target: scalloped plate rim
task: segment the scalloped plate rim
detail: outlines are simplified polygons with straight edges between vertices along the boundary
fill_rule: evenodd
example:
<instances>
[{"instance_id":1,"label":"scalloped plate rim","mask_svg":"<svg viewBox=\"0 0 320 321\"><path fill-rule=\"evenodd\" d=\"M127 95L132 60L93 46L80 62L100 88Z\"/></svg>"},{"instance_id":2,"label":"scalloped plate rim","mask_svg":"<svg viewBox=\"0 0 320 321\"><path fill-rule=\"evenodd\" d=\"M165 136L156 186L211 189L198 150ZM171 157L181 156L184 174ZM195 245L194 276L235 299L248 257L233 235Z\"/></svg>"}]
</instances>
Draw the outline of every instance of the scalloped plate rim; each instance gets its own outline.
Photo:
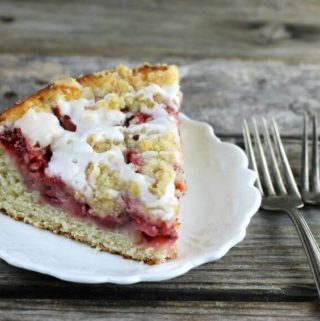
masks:
<instances>
[{"instance_id":1,"label":"scalloped plate rim","mask_svg":"<svg viewBox=\"0 0 320 321\"><path fill-rule=\"evenodd\" d=\"M193 120L181 112L180 117L184 122L201 127L205 130L207 134L213 142L224 145L240 155L242 164L238 164L240 169L251 174L251 176L247 183L246 189L250 189L254 198L250 207L246 211L246 215L243 215L244 219L237 229L237 233L222 246L218 249L192 260L187 261L178 267L164 271L156 274L146 275L141 274L125 276L91 276L89 277L85 274L78 273L77 276L73 275L67 275L62 272L50 269L50 267L39 266L35 263L28 263L24 260L11 256L9 252L0 248L0 258L13 266L52 276L65 281L80 283L95 284L107 283L124 284L132 284L140 282L161 281L171 279L181 275L200 265L217 260L223 257L230 249L243 240L246 234L246 229L249 224L252 217L258 210L261 202L261 196L258 190L254 185L256 177L254 172L248 168L248 161L244 151L237 146L227 142L223 142L215 135L211 126L204 122ZM161 264L163 265L171 263L176 260ZM5 219L13 220L4 215ZM21 222L15 222L18 224L26 224ZM106 253L106 255L114 255L112 254Z\"/></svg>"}]
</instances>

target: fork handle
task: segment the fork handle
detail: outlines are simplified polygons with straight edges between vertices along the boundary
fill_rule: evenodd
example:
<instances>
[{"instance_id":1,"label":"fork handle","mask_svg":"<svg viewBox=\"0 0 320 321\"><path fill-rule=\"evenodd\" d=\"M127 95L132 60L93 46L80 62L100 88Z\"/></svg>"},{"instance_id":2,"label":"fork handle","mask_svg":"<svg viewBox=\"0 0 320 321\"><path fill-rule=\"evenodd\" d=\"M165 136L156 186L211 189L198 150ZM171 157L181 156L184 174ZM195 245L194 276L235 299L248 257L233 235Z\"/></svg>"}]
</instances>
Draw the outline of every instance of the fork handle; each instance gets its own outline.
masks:
<instances>
[{"instance_id":1,"label":"fork handle","mask_svg":"<svg viewBox=\"0 0 320 321\"><path fill-rule=\"evenodd\" d=\"M285 210L290 217L299 235L304 249L309 262L310 267L315 281L319 297L320 295L320 250L318 244L313 235L306 221L299 210L295 209Z\"/></svg>"}]
</instances>

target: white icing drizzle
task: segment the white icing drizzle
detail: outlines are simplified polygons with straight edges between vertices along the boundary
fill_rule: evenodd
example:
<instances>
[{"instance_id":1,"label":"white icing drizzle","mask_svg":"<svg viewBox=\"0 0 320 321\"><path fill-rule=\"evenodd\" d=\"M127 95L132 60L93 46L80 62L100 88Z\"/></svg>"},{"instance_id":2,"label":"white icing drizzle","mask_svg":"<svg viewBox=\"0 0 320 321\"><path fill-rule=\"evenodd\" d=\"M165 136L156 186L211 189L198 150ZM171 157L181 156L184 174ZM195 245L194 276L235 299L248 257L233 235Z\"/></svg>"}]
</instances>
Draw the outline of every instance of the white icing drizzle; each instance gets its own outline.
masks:
<instances>
[{"instance_id":1,"label":"white icing drizzle","mask_svg":"<svg viewBox=\"0 0 320 321\"><path fill-rule=\"evenodd\" d=\"M49 113L41 112L37 112L33 109L29 109L22 117L15 122L15 127L19 127L26 136L31 143L33 145L37 143L42 147L46 147L58 137L62 134L63 130L60 126L57 118L53 114ZM35 124L40 124L40 126L35 126Z\"/></svg>"},{"instance_id":2,"label":"white icing drizzle","mask_svg":"<svg viewBox=\"0 0 320 321\"><path fill-rule=\"evenodd\" d=\"M173 207L176 203L174 180L169 182L164 193L159 199L148 190L149 186L153 183L153 179L140 173L136 173L132 164L126 164L121 147L124 143L124 130L130 133L145 129L146 133L150 132L161 134L175 128L174 120L164 109L163 105L155 103L153 109L143 105L141 111L152 116L152 120L146 123L130 126L126 128L122 127L125 120L125 114L118 110L106 110L102 108L94 109L95 101L82 98L78 100L68 101L60 99L56 102L62 114L67 115L76 126L76 131L72 132L64 129L60 126L58 119L52 113L40 112L30 109L13 126L19 127L32 144L38 143L42 147L51 146L52 156L45 173L50 176L59 176L70 187L90 198L95 183L94 174L87 178L85 171L90 162L94 167L104 163L110 168L119 172L120 177L124 180L137 182L140 190L140 198L147 206L152 216L166 220L170 220L174 214ZM146 99L153 100L154 93L160 93L166 103L175 109L179 108L177 97L179 90L179 85L161 87L155 84L127 94L135 97L143 95ZM112 148L105 152L97 153L86 141L91 134L96 141L104 138L119 142L119 145L112 145ZM119 196L119 191L110 189L110 195ZM152 152L146 152L146 157L152 157ZM110 93L104 99L109 100Z\"/></svg>"}]
</instances>

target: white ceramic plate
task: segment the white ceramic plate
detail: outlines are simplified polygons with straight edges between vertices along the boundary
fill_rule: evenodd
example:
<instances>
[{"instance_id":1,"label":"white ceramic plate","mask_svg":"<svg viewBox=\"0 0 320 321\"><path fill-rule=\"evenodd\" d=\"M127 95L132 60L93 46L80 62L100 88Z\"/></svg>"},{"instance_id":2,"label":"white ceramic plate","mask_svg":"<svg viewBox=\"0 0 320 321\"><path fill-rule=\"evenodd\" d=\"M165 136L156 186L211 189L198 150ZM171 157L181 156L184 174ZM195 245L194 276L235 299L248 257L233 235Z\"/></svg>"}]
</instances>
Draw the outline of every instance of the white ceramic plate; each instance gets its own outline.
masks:
<instances>
[{"instance_id":1,"label":"white ceramic plate","mask_svg":"<svg viewBox=\"0 0 320 321\"><path fill-rule=\"evenodd\" d=\"M254 186L255 174L247 168L247 158L240 148L228 143L223 143L214 135L210 126L204 123L194 121L181 114L181 130L182 140L185 157L185 168L188 190L182 201L178 247L178 257L174 260L155 266L149 266L130 260L126 260L119 256L96 251L85 245L14 220L0 213L0 257L9 263L15 266L51 275L64 280L85 283L97 283L110 282L120 284L127 284L143 281L160 281L178 276L201 264L218 259L225 255L230 248L240 242L244 237L249 221L260 205L261 199L259 192Z\"/></svg>"}]
</instances>

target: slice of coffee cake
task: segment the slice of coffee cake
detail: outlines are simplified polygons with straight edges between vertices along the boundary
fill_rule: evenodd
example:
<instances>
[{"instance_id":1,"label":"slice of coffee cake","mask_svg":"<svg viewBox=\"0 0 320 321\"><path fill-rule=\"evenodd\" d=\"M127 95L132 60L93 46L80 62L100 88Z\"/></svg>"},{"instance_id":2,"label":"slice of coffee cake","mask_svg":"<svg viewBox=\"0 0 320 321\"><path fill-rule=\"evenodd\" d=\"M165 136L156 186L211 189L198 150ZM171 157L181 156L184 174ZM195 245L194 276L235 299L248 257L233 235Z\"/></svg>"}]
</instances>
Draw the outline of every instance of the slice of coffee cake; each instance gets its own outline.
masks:
<instances>
[{"instance_id":1,"label":"slice of coffee cake","mask_svg":"<svg viewBox=\"0 0 320 321\"><path fill-rule=\"evenodd\" d=\"M106 251L152 264L159 263L176 256L175 242L177 238L179 199L185 190L182 168L182 157L178 127L178 112L182 98L176 66L160 65L146 65L130 69L120 64L113 70L107 70L75 79L69 78L58 81L4 111L0 116L0 207L4 213L16 219L69 237Z\"/></svg>"}]
</instances>

